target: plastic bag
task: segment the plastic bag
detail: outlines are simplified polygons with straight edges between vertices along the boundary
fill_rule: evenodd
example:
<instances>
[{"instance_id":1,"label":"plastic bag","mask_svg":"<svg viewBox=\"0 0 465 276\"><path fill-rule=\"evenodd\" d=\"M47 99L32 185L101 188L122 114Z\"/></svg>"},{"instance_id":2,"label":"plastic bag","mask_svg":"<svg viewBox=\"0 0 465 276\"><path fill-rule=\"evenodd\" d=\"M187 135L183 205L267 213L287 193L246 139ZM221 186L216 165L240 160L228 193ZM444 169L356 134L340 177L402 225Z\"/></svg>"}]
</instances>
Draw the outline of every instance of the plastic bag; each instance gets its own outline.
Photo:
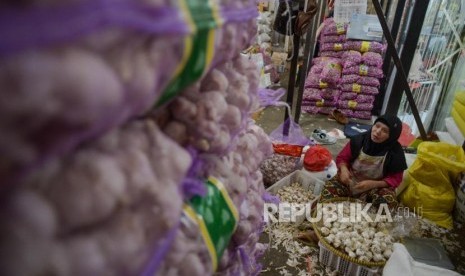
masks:
<instances>
[{"instance_id":1,"label":"plastic bag","mask_svg":"<svg viewBox=\"0 0 465 276\"><path fill-rule=\"evenodd\" d=\"M319 145L315 145L315 146L310 147L305 154L303 164L304 168L310 171L322 171L331 163L332 159L331 152L330 154L329 150L324 147Z\"/></svg>"},{"instance_id":2,"label":"plastic bag","mask_svg":"<svg viewBox=\"0 0 465 276\"><path fill-rule=\"evenodd\" d=\"M453 224L451 213L453 209L455 201L455 192L451 182L457 177L460 172L465 171L465 155L463 149L459 146L454 146L446 143L436 142L423 142L418 147L418 151L417 158L407 172L407 176L405 180L407 187L400 196L402 203L412 209L421 211L421 215L426 218L445 228L451 228Z\"/></svg>"},{"instance_id":3,"label":"plastic bag","mask_svg":"<svg viewBox=\"0 0 465 276\"><path fill-rule=\"evenodd\" d=\"M287 144L305 146L311 144L310 139L306 137L299 125L289 118L269 135L272 142L275 143L283 143ZM284 129L288 129L287 134L283 133Z\"/></svg>"}]
</instances>

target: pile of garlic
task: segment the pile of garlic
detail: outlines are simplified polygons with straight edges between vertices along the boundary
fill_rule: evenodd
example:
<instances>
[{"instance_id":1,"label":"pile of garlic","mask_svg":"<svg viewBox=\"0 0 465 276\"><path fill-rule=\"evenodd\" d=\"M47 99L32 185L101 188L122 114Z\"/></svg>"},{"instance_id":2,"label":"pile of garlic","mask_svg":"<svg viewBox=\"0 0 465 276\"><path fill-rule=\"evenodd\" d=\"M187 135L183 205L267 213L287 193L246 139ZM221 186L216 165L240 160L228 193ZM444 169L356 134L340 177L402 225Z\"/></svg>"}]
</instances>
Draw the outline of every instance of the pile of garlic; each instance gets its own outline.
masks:
<instances>
[{"instance_id":1,"label":"pile of garlic","mask_svg":"<svg viewBox=\"0 0 465 276\"><path fill-rule=\"evenodd\" d=\"M391 235L387 234L386 222L369 222L362 219L361 221L353 222L324 221L322 227L319 229L325 240L335 248L345 253L350 257L363 261L372 262L383 262L388 260L392 253L394 240ZM339 203L344 205L343 210L345 217L348 217L350 211L349 204ZM323 213L325 210L326 206L323 206Z\"/></svg>"},{"instance_id":2,"label":"pile of garlic","mask_svg":"<svg viewBox=\"0 0 465 276\"><path fill-rule=\"evenodd\" d=\"M316 198L312 191L306 190L300 183L296 182L295 182L285 187L278 190L277 195L279 198L281 202L296 203L301 204L305 204L312 200Z\"/></svg>"}]
</instances>

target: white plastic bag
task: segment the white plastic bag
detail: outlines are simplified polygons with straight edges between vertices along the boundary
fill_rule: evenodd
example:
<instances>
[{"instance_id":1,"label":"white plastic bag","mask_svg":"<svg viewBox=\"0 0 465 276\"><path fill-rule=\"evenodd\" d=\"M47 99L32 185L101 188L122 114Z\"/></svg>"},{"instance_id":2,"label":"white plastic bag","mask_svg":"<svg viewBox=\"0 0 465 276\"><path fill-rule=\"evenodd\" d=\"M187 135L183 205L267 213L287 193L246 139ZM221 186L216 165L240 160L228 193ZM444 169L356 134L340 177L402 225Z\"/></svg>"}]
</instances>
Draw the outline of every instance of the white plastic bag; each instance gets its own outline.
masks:
<instances>
[{"instance_id":1,"label":"white plastic bag","mask_svg":"<svg viewBox=\"0 0 465 276\"><path fill-rule=\"evenodd\" d=\"M383 270L383 276L396 276L400 275L407 276L435 276L439 275L444 276L456 276L461 275L453 271L434 266L429 265L415 261L409 253L404 245L399 243L394 243L393 253L390 258L387 262Z\"/></svg>"}]
</instances>

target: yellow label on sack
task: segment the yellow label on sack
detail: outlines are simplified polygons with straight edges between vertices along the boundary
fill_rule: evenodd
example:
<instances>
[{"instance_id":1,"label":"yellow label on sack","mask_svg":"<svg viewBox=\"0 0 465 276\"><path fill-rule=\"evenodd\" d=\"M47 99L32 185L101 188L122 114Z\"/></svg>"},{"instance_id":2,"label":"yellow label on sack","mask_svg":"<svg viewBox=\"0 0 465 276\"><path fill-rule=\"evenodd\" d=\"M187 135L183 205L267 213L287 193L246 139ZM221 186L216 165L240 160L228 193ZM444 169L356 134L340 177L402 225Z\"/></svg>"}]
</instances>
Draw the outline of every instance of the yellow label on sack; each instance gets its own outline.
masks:
<instances>
[{"instance_id":1,"label":"yellow label on sack","mask_svg":"<svg viewBox=\"0 0 465 276\"><path fill-rule=\"evenodd\" d=\"M352 100L349 100L348 103L348 107L352 109L355 109L357 105L357 102Z\"/></svg>"},{"instance_id":2,"label":"yellow label on sack","mask_svg":"<svg viewBox=\"0 0 465 276\"><path fill-rule=\"evenodd\" d=\"M334 51L342 51L343 49L343 44L339 43L335 43L337 44L334 44Z\"/></svg>"},{"instance_id":3,"label":"yellow label on sack","mask_svg":"<svg viewBox=\"0 0 465 276\"><path fill-rule=\"evenodd\" d=\"M344 34L345 32L344 24L342 23L336 23L336 30L337 34Z\"/></svg>"},{"instance_id":4,"label":"yellow label on sack","mask_svg":"<svg viewBox=\"0 0 465 276\"><path fill-rule=\"evenodd\" d=\"M328 87L328 83L320 81L319 82L319 87L322 88L327 88Z\"/></svg>"},{"instance_id":5,"label":"yellow label on sack","mask_svg":"<svg viewBox=\"0 0 465 276\"><path fill-rule=\"evenodd\" d=\"M364 76L366 76L368 73L368 66L364 65L360 65L359 71L359 75Z\"/></svg>"},{"instance_id":6,"label":"yellow label on sack","mask_svg":"<svg viewBox=\"0 0 465 276\"><path fill-rule=\"evenodd\" d=\"M360 93L361 91L361 85L357 84L353 84L352 87L352 91L356 93Z\"/></svg>"},{"instance_id":7,"label":"yellow label on sack","mask_svg":"<svg viewBox=\"0 0 465 276\"><path fill-rule=\"evenodd\" d=\"M324 105L324 99L322 99L318 101L317 100L316 105L318 107L323 107Z\"/></svg>"},{"instance_id":8,"label":"yellow label on sack","mask_svg":"<svg viewBox=\"0 0 465 276\"><path fill-rule=\"evenodd\" d=\"M363 41L361 45L360 51L363 53L368 52L370 50L370 46L371 46L370 42L366 41Z\"/></svg>"}]
</instances>

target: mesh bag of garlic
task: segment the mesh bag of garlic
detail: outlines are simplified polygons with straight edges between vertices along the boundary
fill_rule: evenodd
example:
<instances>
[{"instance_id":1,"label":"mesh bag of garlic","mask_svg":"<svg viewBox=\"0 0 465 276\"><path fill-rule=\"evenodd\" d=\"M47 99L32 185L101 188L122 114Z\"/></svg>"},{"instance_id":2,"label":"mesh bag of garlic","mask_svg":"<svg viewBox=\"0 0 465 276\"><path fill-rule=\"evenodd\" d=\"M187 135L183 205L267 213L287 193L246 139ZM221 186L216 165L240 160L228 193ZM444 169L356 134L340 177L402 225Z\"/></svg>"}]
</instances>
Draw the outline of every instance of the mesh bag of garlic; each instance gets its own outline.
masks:
<instances>
[{"instance_id":1,"label":"mesh bag of garlic","mask_svg":"<svg viewBox=\"0 0 465 276\"><path fill-rule=\"evenodd\" d=\"M314 230L319 238L324 247L339 257L355 264L367 267L383 267L392 253L395 238L390 234L393 224L389 214L380 215L380 212L374 213L372 207L368 212L364 202L349 198L336 198L324 202L312 212ZM317 216L317 212L321 210L321 217ZM362 216L360 212L366 212Z\"/></svg>"}]
</instances>

